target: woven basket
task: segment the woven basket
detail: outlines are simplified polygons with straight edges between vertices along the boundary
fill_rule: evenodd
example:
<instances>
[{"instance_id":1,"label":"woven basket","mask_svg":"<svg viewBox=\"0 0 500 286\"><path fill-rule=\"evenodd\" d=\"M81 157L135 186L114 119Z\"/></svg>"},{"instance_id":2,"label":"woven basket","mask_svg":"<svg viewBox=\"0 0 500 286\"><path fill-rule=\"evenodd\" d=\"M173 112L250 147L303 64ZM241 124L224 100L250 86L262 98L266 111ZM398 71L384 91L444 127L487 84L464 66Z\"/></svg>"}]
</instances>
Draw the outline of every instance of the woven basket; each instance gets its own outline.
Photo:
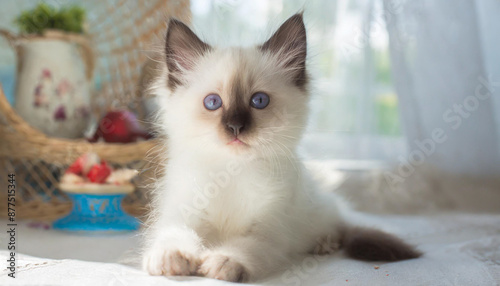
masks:
<instances>
[{"instance_id":1,"label":"woven basket","mask_svg":"<svg viewBox=\"0 0 500 286\"><path fill-rule=\"evenodd\" d=\"M58 190L58 181L65 168L81 155L87 152L94 152L115 167L127 167L144 170L151 169L154 164L145 158L149 151L156 146L156 140L125 144L97 143L90 143L83 139L76 140L51 138L28 125L9 104L0 85L0 201L6 202L8 174L16 174L16 219L33 219L49 221L56 219L70 211L71 204L63 193ZM152 1L85 1L83 5L93 16L89 21L88 33L96 56L96 77L101 85L93 96L93 107L100 113L112 107L123 106L131 108L137 107L138 96L142 96L140 80L144 75L141 71L142 67L148 60L148 52L154 40L161 39L166 26L167 19L173 16L189 23L190 18L189 1L166 0ZM138 216L144 213L148 199L144 189L138 189L126 198L123 206L126 211ZM0 217L7 217L6 204L0 204Z\"/></svg>"}]
</instances>

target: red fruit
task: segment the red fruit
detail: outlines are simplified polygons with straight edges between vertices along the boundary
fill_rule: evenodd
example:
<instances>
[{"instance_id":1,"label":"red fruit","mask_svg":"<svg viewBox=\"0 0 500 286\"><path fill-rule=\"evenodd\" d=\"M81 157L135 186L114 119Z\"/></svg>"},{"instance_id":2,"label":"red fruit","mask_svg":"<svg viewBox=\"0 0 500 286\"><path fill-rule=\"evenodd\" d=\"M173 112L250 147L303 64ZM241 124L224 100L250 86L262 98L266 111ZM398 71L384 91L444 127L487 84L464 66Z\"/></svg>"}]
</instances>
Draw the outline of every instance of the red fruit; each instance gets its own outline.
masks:
<instances>
[{"instance_id":1,"label":"red fruit","mask_svg":"<svg viewBox=\"0 0 500 286\"><path fill-rule=\"evenodd\" d=\"M96 153L87 153L77 158L73 164L69 166L67 170L66 169L66 173L70 173L81 176L86 176L92 165L97 164L99 164L100 160Z\"/></svg>"},{"instance_id":2,"label":"red fruit","mask_svg":"<svg viewBox=\"0 0 500 286\"><path fill-rule=\"evenodd\" d=\"M108 112L100 121L98 128L92 138L87 138L91 142L96 142L101 136L105 142L116 143L127 143L134 142L139 138L149 139L151 137L148 133L139 123L135 114L127 110L114 110Z\"/></svg>"},{"instance_id":3,"label":"red fruit","mask_svg":"<svg viewBox=\"0 0 500 286\"><path fill-rule=\"evenodd\" d=\"M107 164L105 161L101 161L101 164L96 164L92 166L87 175L87 177L91 182L96 183L104 183L109 175L111 174L112 170Z\"/></svg>"},{"instance_id":4,"label":"red fruit","mask_svg":"<svg viewBox=\"0 0 500 286\"><path fill-rule=\"evenodd\" d=\"M72 173L76 175L82 175L83 171L84 160L84 156L80 156L73 164L70 165L66 171L66 173Z\"/></svg>"}]
</instances>

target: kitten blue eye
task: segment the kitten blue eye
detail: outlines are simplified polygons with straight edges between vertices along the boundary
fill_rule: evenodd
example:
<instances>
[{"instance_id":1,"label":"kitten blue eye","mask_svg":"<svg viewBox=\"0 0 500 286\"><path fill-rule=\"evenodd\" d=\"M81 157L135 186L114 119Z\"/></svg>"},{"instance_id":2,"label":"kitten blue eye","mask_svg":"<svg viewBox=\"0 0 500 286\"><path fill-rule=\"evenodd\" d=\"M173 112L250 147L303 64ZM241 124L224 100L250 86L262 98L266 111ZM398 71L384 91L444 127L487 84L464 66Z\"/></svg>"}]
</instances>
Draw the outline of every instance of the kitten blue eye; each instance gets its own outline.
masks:
<instances>
[{"instance_id":1,"label":"kitten blue eye","mask_svg":"<svg viewBox=\"0 0 500 286\"><path fill-rule=\"evenodd\" d=\"M217 109L221 107L222 105L222 100L219 95L215 94L210 94L204 98L204 104L205 108L212 111Z\"/></svg>"},{"instance_id":2,"label":"kitten blue eye","mask_svg":"<svg viewBox=\"0 0 500 286\"><path fill-rule=\"evenodd\" d=\"M270 99L268 95L262 92L257 92L259 93L255 93L251 98L251 100L250 105L255 108L260 109L266 108L270 101Z\"/></svg>"}]
</instances>

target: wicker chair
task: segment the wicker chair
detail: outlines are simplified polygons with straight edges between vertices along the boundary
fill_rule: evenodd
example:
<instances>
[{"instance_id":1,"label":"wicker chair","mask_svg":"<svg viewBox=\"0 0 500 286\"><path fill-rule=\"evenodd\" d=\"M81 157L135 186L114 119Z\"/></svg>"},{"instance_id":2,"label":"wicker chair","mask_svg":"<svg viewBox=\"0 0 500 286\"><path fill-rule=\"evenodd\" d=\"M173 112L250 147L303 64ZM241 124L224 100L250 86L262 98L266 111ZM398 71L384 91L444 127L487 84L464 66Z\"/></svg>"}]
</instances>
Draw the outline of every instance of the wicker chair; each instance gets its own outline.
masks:
<instances>
[{"instance_id":1,"label":"wicker chair","mask_svg":"<svg viewBox=\"0 0 500 286\"><path fill-rule=\"evenodd\" d=\"M58 190L58 180L65 168L83 153L94 152L115 166L126 166L136 168L147 168L148 162L145 158L149 150L156 146L156 140L128 144L90 143L83 139L76 140L51 138L28 125L10 106L0 86L0 187L0 199L5 203L7 192L7 175L12 173L16 175L17 186L16 205L16 218L21 219L53 220L69 212L71 205L63 193ZM142 95L138 84L141 78L141 68L148 59L148 47L163 34L167 18L173 16L184 21L190 21L189 1L166 0L150 1L95 1L82 2L85 7L90 13L88 32L96 57L95 78L100 79L100 87L93 96L93 107L101 112L114 106L119 102L120 106L128 106L138 101L136 97ZM124 209L139 216L144 211L147 198L143 189L139 188L124 201ZM0 217L7 216L6 204L1 204L0 209Z\"/></svg>"}]
</instances>

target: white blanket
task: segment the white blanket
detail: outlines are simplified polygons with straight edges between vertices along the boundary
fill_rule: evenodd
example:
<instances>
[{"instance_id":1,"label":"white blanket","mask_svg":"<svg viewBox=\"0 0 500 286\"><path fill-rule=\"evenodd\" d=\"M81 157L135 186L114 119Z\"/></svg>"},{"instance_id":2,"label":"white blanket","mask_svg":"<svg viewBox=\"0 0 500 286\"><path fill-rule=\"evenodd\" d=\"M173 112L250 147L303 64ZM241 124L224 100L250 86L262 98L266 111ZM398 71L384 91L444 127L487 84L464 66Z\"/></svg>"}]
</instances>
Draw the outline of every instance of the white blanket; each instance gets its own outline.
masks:
<instances>
[{"instance_id":1,"label":"white blanket","mask_svg":"<svg viewBox=\"0 0 500 286\"><path fill-rule=\"evenodd\" d=\"M500 285L500 215L486 215L456 214L424 217L420 216L403 217L399 216L370 216L365 222L399 235L414 244L425 253L423 257L418 259L393 263L374 263L362 262L346 258L341 253L324 259L309 257L294 262L295 266L269 279L254 284L257 285L468 285ZM16 279L8 277L8 270L3 266L0 274L0 285L131 285L222 285L230 283L196 277L182 277L170 278L149 276L140 270L122 264L86 261L73 259L61 259L38 258L22 254L26 253L39 256L56 258L67 257L98 261L113 261L123 252L134 248L137 244L137 237L130 235L100 237L58 233L52 230L30 229L20 225L17 235L18 241ZM0 256L3 265L8 258L9 252L2 249ZM1 235L2 248L6 249L6 237L5 232Z\"/></svg>"}]
</instances>

